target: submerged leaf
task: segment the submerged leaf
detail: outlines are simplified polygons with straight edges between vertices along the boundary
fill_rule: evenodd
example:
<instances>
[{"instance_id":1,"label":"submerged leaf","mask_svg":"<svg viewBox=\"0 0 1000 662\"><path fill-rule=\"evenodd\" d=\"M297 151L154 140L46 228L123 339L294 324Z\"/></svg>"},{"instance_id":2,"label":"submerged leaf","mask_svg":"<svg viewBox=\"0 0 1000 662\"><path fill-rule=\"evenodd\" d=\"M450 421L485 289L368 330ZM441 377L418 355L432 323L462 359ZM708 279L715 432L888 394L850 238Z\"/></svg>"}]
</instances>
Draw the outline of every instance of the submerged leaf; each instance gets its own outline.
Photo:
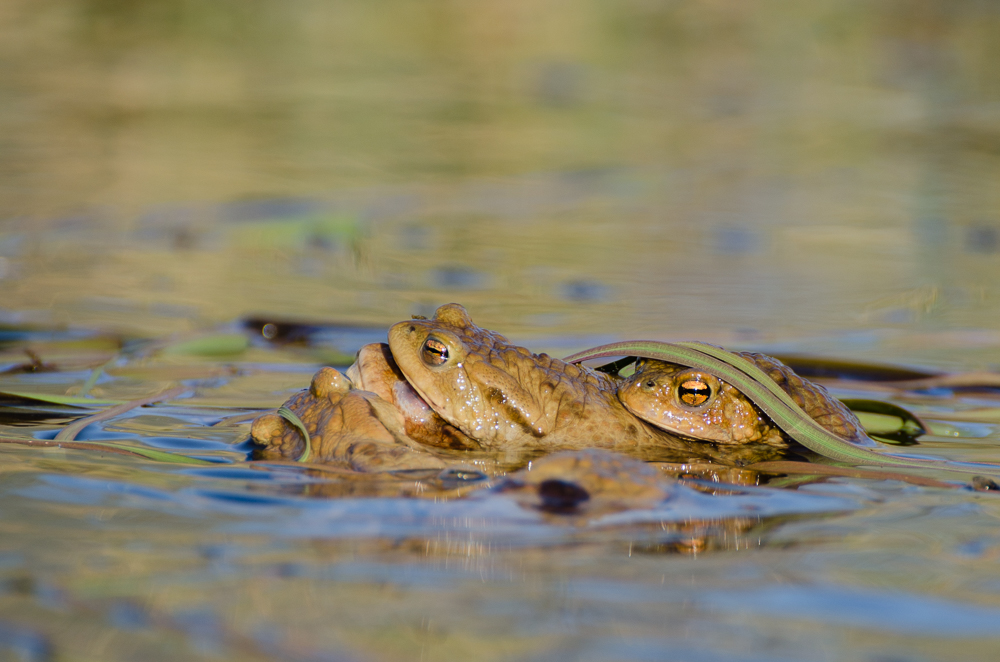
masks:
<instances>
[{"instance_id":1,"label":"submerged leaf","mask_svg":"<svg viewBox=\"0 0 1000 662\"><path fill-rule=\"evenodd\" d=\"M249 340L245 334L234 334L219 334L200 337L181 341L168 345L162 349L162 354L173 355L218 356L230 356L240 354L249 347Z\"/></svg>"},{"instance_id":2,"label":"submerged leaf","mask_svg":"<svg viewBox=\"0 0 1000 662\"><path fill-rule=\"evenodd\" d=\"M899 434L906 426L906 421L897 416L872 412L860 411L853 411L868 434L872 435Z\"/></svg>"},{"instance_id":3,"label":"submerged leaf","mask_svg":"<svg viewBox=\"0 0 1000 662\"><path fill-rule=\"evenodd\" d=\"M914 443L915 438L928 432L927 426L917 417L906 409L893 404L876 400L864 399L843 399L842 402L857 416L868 433L883 438L887 438L893 442L903 445L908 445Z\"/></svg>"}]
</instances>

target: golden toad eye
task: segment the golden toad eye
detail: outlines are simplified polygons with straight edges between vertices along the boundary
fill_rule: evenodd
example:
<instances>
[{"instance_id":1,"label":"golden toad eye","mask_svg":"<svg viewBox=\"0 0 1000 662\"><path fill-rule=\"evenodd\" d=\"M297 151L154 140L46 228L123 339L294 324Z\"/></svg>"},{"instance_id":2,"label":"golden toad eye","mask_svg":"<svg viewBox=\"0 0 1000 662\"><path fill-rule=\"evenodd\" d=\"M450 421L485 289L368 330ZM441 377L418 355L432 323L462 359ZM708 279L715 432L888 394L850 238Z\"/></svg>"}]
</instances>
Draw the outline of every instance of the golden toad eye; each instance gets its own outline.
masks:
<instances>
[{"instance_id":1,"label":"golden toad eye","mask_svg":"<svg viewBox=\"0 0 1000 662\"><path fill-rule=\"evenodd\" d=\"M426 340L421 350L421 356L424 362L430 366L440 366L447 362L449 355L448 347L443 343L432 337Z\"/></svg>"},{"instance_id":2,"label":"golden toad eye","mask_svg":"<svg viewBox=\"0 0 1000 662\"><path fill-rule=\"evenodd\" d=\"M712 394L710 386L705 382L699 379L690 379L681 383L677 390L679 399L685 404L692 406L698 406L703 404L708 401Z\"/></svg>"}]
</instances>

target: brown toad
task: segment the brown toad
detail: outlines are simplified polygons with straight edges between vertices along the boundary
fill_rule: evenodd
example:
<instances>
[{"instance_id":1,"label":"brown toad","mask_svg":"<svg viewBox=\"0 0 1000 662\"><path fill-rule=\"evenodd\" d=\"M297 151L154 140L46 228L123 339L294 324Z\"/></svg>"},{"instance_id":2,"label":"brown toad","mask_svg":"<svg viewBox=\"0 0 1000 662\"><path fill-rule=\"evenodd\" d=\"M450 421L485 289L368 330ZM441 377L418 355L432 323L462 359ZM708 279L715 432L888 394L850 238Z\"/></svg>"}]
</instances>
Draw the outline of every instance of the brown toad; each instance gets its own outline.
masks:
<instances>
[{"instance_id":1,"label":"brown toad","mask_svg":"<svg viewBox=\"0 0 1000 662\"><path fill-rule=\"evenodd\" d=\"M728 445L758 442L783 448L787 446L787 436L740 391L730 384L704 371L657 360L641 359L637 362L635 373L620 384L618 394L624 405L637 416L659 427L679 435ZM847 440L866 445L871 443L856 416L842 403L831 396L824 387L802 378L777 359L765 355L747 352L736 352L763 370L810 416L826 429Z\"/></svg>"},{"instance_id":2,"label":"brown toad","mask_svg":"<svg viewBox=\"0 0 1000 662\"><path fill-rule=\"evenodd\" d=\"M755 461L775 451L761 444L747 444L746 448L721 454L713 445L680 438L642 420L624 407L617 394L620 379L516 346L499 334L476 326L462 306L453 303L439 308L433 319L416 318L396 324L389 330L388 345L366 345L344 377L329 367L318 373L310 390L292 398L287 404L318 439L312 460L344 465L360 470L440 467L442 454L462 450L482 450L506 467L521 465L537 454L570 449L601 448L623 451L643 459L681 463L720 459L726 464ZM296 428L274 415L264 415L252 427L256 458L297 459L306 447ZM322 386L331 379L340 384L335 390ZM389 452L390 461L377 458L382 450Z\"/></svg>"},{"instance_id":3,"label":"brown toad","mask_svg":"<svg viewBox=\"0 0 1000 662\"><path fill-rule=\"evenodd\" d=\"M441 468L445 463L430 451L432 447L471 448L475 443L430 410L401 377L385 344L371 344L362 348L346 376L329 367L321 369L314 377L309 389L292 397L285 405L300 418L310 435L310 461L338 464L347 468L362 471ZM258 448L254 452L254 459L298 459L305 451L305 440L296 428L276 414L267 414L256 419L251 429L251 436Z\"/></svg>"},{"instance_id":4,"label":"brown toad","mask_svg":"<svg viewBox=\"0 0 1000 662\"><path fill-rule=\"evenodd\" d=\"M453 303L439 308L433 319L414 319L396 324L389 331L389 347L399 369L418 394L439 415L487 450L544 450L600 448L630 451L673 451L674 460L690 455L703 457L711 451L707 445L689 443L645 423L627 410L617 397L618 380L605 374L518 347L499 334L476 326L462 306Z\"/></svg>"}]
</instances>

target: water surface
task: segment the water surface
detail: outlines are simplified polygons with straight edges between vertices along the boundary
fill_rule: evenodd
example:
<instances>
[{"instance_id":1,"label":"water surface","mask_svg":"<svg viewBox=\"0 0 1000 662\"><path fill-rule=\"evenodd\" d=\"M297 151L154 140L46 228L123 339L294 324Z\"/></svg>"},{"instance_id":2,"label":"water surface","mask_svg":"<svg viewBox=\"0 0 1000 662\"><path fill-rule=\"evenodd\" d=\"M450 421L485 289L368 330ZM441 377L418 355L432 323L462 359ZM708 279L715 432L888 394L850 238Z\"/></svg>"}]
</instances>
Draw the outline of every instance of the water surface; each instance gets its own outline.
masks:
<instances>
[{"instance_id":1,"label":"water surface","mask_svg":"<svg viewBox=\"0 0 1000 662\"><path fill-rule=\"evenodd\" d=\"M79 394L95 366L106 368L87 392L96 399L138 399L180 384L183 396L87 427L79 438L176 452L216 463L200 468L93 451L0 444L0 659L491 660L939 660L995 659L1000 621L998 503L994 494L849 478L712 495L687 485L664 503L578 517L545 513L504 494L417 477L355 480L245 464L248 424L228 417L275 408L325 364L345 366L360 345L381 340L389 324L454 300L466 305L476 321L536 350L561 355L615 338L699 339L735 348L900 365L931 371L996 370L1000 359L1000 51L1000 11L984 2L406 2L36 2L9 0L0 17L0 371L39 361L34 370L0 374L0 390ZM836 381L836 396L883 398L912 409L931 426L910 454L1000 462L996 391L880 391ZM82 413L78 408L5 398L0 409L0 436L49 439ZM297 338L260 332L266 322L309 322ZM186 344L207 334L223 340L209 347Z\"/></svg>"}]
</instances>

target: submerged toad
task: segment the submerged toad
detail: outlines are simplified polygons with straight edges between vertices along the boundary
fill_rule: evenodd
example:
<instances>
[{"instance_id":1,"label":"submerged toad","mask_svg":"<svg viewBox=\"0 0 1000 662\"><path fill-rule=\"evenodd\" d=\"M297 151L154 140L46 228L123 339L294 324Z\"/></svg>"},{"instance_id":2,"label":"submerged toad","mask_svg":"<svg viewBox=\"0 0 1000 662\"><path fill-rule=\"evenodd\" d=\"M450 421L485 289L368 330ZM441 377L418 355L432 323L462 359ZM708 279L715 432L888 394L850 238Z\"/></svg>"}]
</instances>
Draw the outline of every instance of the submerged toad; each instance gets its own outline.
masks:
<instances>
[{"instance_id":1,"label":"submerged toad","mask_svg":"<svg viewBox=\"0 0 1000 662\"><path fill-rule=\"evenodd\" d=\"M659 427L679 435L725 444L743 444L756 442L781 447L787 446L787 439L783 432L739 390L707 372L657 360L639 359L635 373L620 384L618 395L626 407L637 416ZM824 387L802 378L781 362L765 355L747 352L736 352L769 375L805 412L822 426L842 438L861 444L870 443L857 417L842 403L830 395Z\"/></svg>"}]
</instances>

